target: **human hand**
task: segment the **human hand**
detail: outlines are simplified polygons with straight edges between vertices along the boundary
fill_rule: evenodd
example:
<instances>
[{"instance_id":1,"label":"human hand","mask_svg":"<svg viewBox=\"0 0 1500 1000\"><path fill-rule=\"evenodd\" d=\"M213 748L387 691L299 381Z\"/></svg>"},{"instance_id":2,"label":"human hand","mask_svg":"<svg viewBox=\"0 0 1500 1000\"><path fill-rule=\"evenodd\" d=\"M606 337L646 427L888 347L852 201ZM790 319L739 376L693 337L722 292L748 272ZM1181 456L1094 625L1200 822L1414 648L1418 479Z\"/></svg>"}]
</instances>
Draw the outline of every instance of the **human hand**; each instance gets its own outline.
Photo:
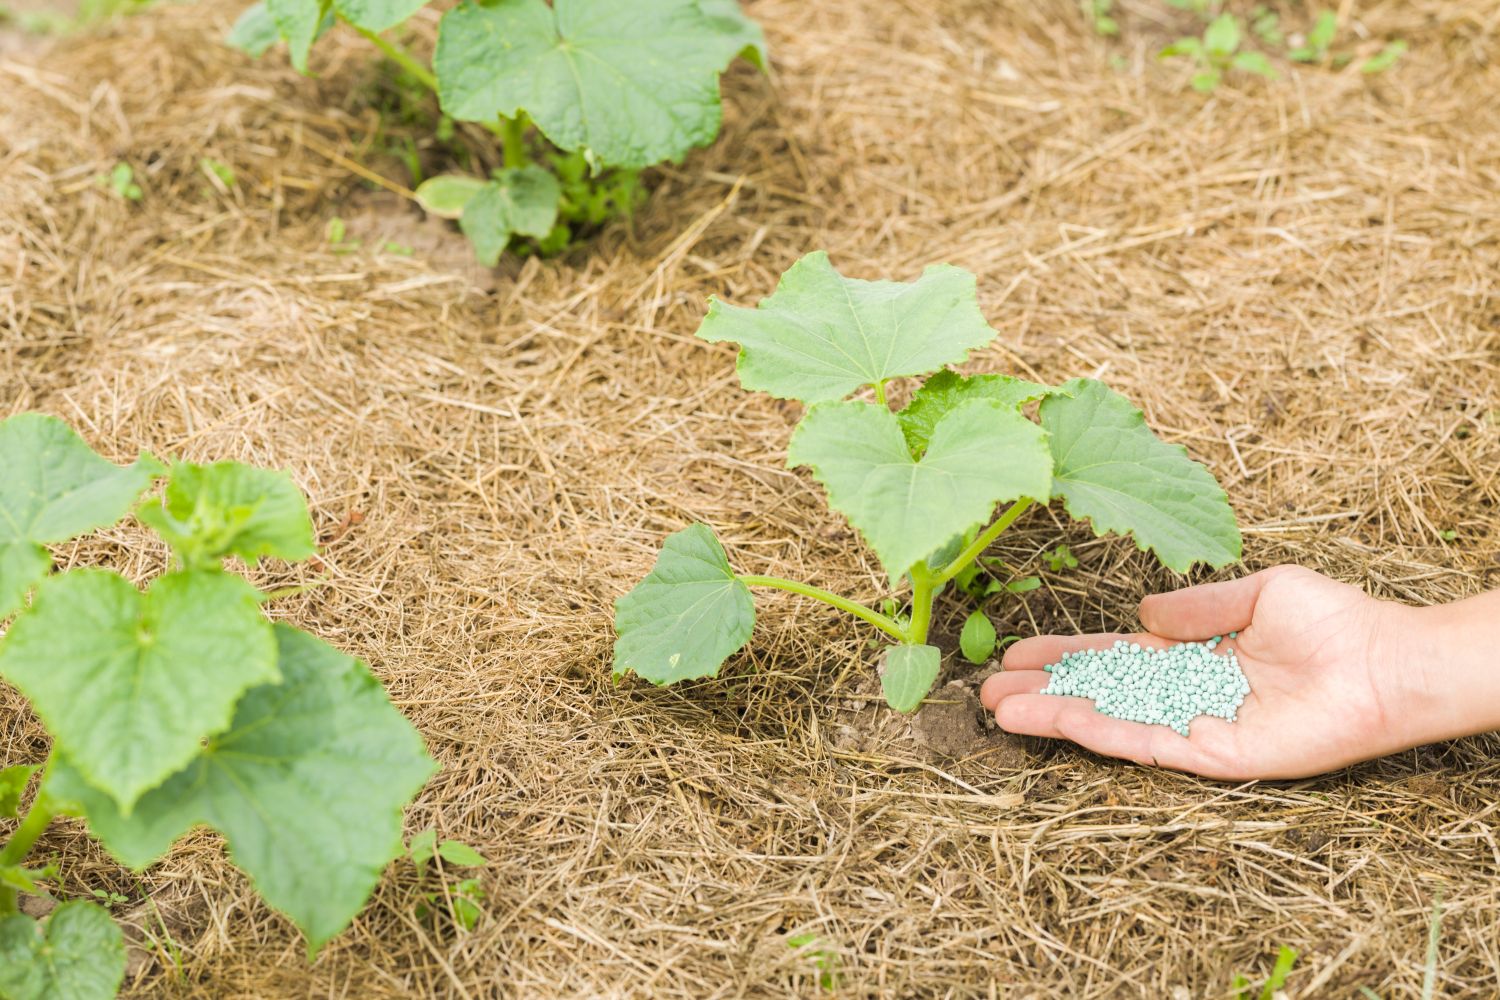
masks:
<instances>
[{"instance_id":1,"label":"human hand","mask_svg":"<svg viewBox=\"0 0 1500 1000\"><path fill-rule=\"evenodd\" d=\"M1202 585L1144 599L1139 616L1150 632L1144 635L1038 636L1013 644L1003 658L1003 671L985 680L980 700L1008 732L1070 740L1099 753L1228 780L1303 777L1482 728L1457 705L1434 694L1433 676L1422 665L1430 662L1431 630L1422 610L1372 599L1360 590L1300 567L1280 566L1233 581ZM1231 633L1240 633L1218 649L1234 648L1252 688L1233 723L1204 715L1192 721L1186 738L1169 728L1115 719L1095 711L1091 699L1040 694L1051 676L1041 669L1074 649L1107 647L1121 638L1158 647Z\"/></svg>"}]
</instances>

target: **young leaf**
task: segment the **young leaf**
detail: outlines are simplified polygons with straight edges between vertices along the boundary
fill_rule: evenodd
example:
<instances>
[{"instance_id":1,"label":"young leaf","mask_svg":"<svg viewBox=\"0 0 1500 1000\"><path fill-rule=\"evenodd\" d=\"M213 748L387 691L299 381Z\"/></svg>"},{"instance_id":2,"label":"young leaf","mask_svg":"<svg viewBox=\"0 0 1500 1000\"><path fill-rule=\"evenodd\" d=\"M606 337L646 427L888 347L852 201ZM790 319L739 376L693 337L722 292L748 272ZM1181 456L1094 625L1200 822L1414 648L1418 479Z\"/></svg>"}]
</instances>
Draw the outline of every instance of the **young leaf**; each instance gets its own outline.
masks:
<instances>
[{"instance_id":1,"label":"young leaf","mask_svg":"<svg viewBox=\"0 0 1500 1000\"><path fill-rule=\"evenodd\" d=\"M174 464L162 502L141 507L136 516L164 538L187 567L202 567L231 554L253 563L266 556L292 561L307 559L317 551L304 496L287 473L233 462L221 462L208 465Z\"/></svg>"},{"instance_id":2,"label":"young leaf","mask_svg":"<svg viewBox=\"0 0 1500 1000\"><path fill-rule=\"evenodd\" d=\"M280 29L268 9L265 0L261 0L245 10L236 21L225 40L228 45L258 59L280 39Z\"/></svg>"},{"instance_id":3,"label":"young leaf","mask_svg":"<svg viewBox=\"0 0 1500 1000\"><path fill-rule=\"evenodd\" d=\"M453 840L445 840L437 847L437 852L446 863L459 867L476 867L486 865L487 861L479 852L470 846L461 842Z\"/></svg>"},{"instance_id":4,"label":"young leaf","mask_svg":"<svg viewBox=\"0 0 1500 1000\"><path fill-rule=\"evenodd\" d=\"M1010 594L1022 594L1034 591L1041 587L1041 580L1035 576L1028 576L1006 583L1004 589Z\"/></svg>"},{"instance_id":5,"label":"young leaf","mask_svg":"<svg viewBox=\"0 0 1500 1000\"><path fill-rule=\"evenodd\" d=\"M994 651L997 640L997 633L991 621L982 611L974 611L967 618L960 634L960 649L966 659L975 665L984 663Z\"/></svg>"},{"instance_id":6,"label":"young leaf","mask_svg":"<svg viewBox=\"0 0 1500 1000\"><path fill-rule=\"evenodd\" d=\"M931 645L896 645L888 648L881 667L880 676L883 694L888 705L899 712L908 713L916 709L931 689L938 676L941 663L941 651Z\"/></svg>"},{"instance_id":7,"label":"young leaf","mask_svg":"<svg viewBox=\"0 0 1500 1000\"><path fill-rule=\"evenodd\" d=\"M11 819L17 816L22 796L32 775L38 768L33 765L15 765L0 770L0 819Z\"/></svg>"},{"instance_id":8,"label":"young leaf","mask_svg":"<svg viewBox=\"0 0 1500 1000\"><path fill-rule=\"evenodd\" d=\"M1218 567L1240 559L1241 537L1224 491L1203 466L1189 459L1183 446L1161 442L1146 425L1142 413L1124 398L1095 380L1080 380L1074 397L1052 396L1041 404L1041 423L1051 434L1049 441L1056 464L1053 490L1074 518L1090 520L1097 535L1113 532L1133 535L1140 549L1153 551L1164 565L1183 573L1197 561Z\"/></svg>"},{"instance_id":9,"label":"young leaf","mask_svg":"<svg viewBox=\"0 0 1500 1000\"><path fill-rule=\"evenodd\" d=\"M945 368L927 379L897 416L912 453L918 457L924 452L938 422L956 406L974 399L991 399L1009 406L1018 407L1028 402L1039 400L1054 392L1071 392L1068 386L1055 388L1006 375L994 374L965 377Z\"/></svg>"},{"instance_id":10,"label":"young leaf","mask_svg":"<svg viewBox=\"0 0 1500 1000\"><path fill-rule=\"evenodd\" d=\"M1188 36L1177 40L1163 48L1158 54L1158 58L1168 58L1176 56L1188 56L1195 57L1201 54L1204 46L1199 38Z\"/></svg>"},{"instance_id":11,"label":"young leaf","mask_svg":"<svg viewBox=\"0 0 1500 1000\"><path fill-rule=\"evenodd\" d=\"M696 523L669 536L651 572L632 591L615 601L614 677L618 678L631 671L658 686L716 674L725 660L749 641L754 621L754 608L749 588L733 574L723 549L709 527Z\"/></svg>"},{"instance_id":12,"label":"young leaf","mask_svg":"<svg viewBox=\"0 0 1500 1000\"><path fill-rule=\"evenodd\" d=\"M938 422L923 458L913 459L896 416L883 406L855 401L822 403L810 409L794 433L788 451L788 467L809 466L828 491L830 506L844 513L876 553L893 581L954 537L989 519L997 502L1049 496L1052 462L1042 430L1012 407L983 398L963 404Z\"/></svg>"},{"instance_id":13,"label":"young leaf","mask_svg":"<svg viewBox=\"0 0 1500 1000\"><path fill-rule=\"evenodd\" d=\"M267 12L274 22L281 37L286 40L292 65L300 73L306 74L308 54L314 41L333 25L333 12L329 0L265 0Z\"/></svg>"},{"instance_id":14,"label":"young leaf","mask_svg":"<svg viewBox=\"0 0 1500 1000\"><path fill-rule=\"evenodd\" d=\"M722 120L718 77L747 45L747 33L727 26L722 1L704 9L698 0L646 0L629 4L611 0L557 0L553 7L541 0L497 0L483 5L467 0L442 18L434 63L442 111L456 119L490 122L526 111L543 134L564 151L582 150L598 165L644 168L665 160L678 161L692 148L708 144L716 137Z\"/></svg>"},{"instance_id":15,"label":"young leaf","mask_svg":"<svg viewBox=\"0 0 1500 1000\"><path fill-rule=\"evenodd\" d=\"M277 624L275 630L283 682L254 688L240 701L231 730L214 738L191 765L142 797L128 818L108 798L89 786L66 756L56 759L48 786L49 794L85 814L94 833L121 862L138 870L162 855L178 837L197 824L212 826L226 837L233 859L268 903L291 918L307 937L309 955L346 927L368 897L388 862L401 854L402 808L435 770L419 736L362 663L293 628Z\"/></svg>"},{"instance_id":16,"label":"young leaf","mask_svg":"<svg viewBox=\"0 0 1500 1000\"><path fill-rule=\"evenodd\" d=\"M432 177L423 182L415 191L416 201L429 213L445 219L456 220L462 217L465 205L490 183L482 179L463 175L446 174Z\"/></svg>"},{"instance_id":17,"label":"young leaf","mask_svg":"<svg viewBox=\"0 0 1500 1000\"><path fill-rule=\"evenodd\" d=\"M1383 72L1395 64L1407 50L1408 46L1406 42L1398 39L1387 44L1374 56L1365 61L1360 67L1361 73L1370 74Z\"/></svg>"},{"instance_id":18,"label":"young leaf","mask_svg":"<svg viewBox=\"0 0 1500 1000\"><path fill-rule=\"evenodd\" d=\"M44 925L24 915L13 915L0 919L0 996L10 1000L113 1000L123 980L126 966L123 934L104 909L92 903L77 901L58 905Z\"/></svg>"},{"instance_id":19,"label":"young leaf","mask_svg":"<svg viewBox=\"0 0 1500 1000\"><path fill-rule=\"evenodd\" d=\"M974 275L949 265L930 265L916 282L867 281L842 277L832 266L825 251L806 254L783 274L774 293L753 309L731 306L714 298L696 336L711 342L733 341L742 345L737 366L742 387L808 403L842 399L863 385L879 383L895 377L920 375L965 359L969 351L989 343L996 336L979 309Z\"/></svg>"},{"instance_id":20,"label":"young leaf","mask_svg":"<svg viewBox=\"0 0 1500 1000\"><path fill-rule=\"evenodd\" d=\"M516 234L541 238L547 236L556 220L561 192L556 178L542 167L533 164L518 168L507 168L501 171L464 205L459 226L473 244L479 261L489 267L495 266L511 237Z\"/></svg>"},{"instance_id":21,"label":"young leaf","mask_svg":"<svg viewBox=\"0 0 1500 1000\"><path fill-rule=\"evenodd\" d=\"M1241 31L1239 21L1233 14L1225 13L1214 19L1205 30L1203 37L1203 45L1211 57L1220 60L1226 60L1238 49L1241 38Z\"/></svg>"},{"instance_id":22,"label":"young leaf","mask_svg":"<svg viewBox=\"0 0 1500 1000\"><path fill-rule=\"evenodd\" d=\"M132 466L118 467L97 455L67 424L57 418L26 412L0 422L0 557L0 619L22 605L26 591L47 573L52 561L42 545L61 542L120 520L163 467L152 457L144 454Z\"/></svg>"},{"instance_id":23,"label":"young leaf","mask_svg":"<svg viewBox=\"0 0 1500 1000\"><path fill-rule=\"evenodd\" d=\"M1255 74L1271 79L1276 79L1278 75L1268 58L1261 52L1249 50L1236 53L1231 64L1235 69Z\"/></svg>"},{"instance_id":24,"label":"young leaf","mask_svg":"<svg viewBox=\"0 0 1500 1000\"><path fill-rule=\"evenodd\" d=\"M436 831L430 826L412 837L407 846L407 851L410 858L415 865L420 867L433 858L436 851Z\"/></svg>"},{"instance_id":25,"label":"young leaf","mask_svg":"<svg viewBox=\"0 0 1500 1000\"><path fill-rule=\"evenodd\" d=\"M63 752L94 786L114 799L127 814L141 796L197 757L203 739L227 728L242 691L278 677L274 635L260 611L259 593L243 579L216 571L179 572L158 577L145 594L111 571L83 569L48 578L37 590L31 611L16 620L0 648L0 673L26 695Z\"/></svg>"}]
</instances>

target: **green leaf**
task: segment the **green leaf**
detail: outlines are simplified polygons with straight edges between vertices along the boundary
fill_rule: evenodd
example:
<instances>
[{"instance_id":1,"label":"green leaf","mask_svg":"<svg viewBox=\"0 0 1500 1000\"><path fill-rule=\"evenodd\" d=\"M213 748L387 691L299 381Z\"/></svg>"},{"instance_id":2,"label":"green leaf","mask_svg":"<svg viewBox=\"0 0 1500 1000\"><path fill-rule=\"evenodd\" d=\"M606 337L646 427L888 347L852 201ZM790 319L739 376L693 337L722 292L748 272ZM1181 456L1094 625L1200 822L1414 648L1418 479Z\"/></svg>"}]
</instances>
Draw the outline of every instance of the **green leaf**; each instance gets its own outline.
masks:
<instances>
[{"instance_id":1,"label":"green leaf","mask_svg":"<svg viewBox=\"0 0 1500 1000\"><path fill-rule=\"evenodd\" d=\"M125 864L139 870L164 853L175 839L197 824L212 826L225 836L234 862L248 875L265 901L292 919L308 938L310 956L348 924L369 896L387 863L401 854L402 809L435 770L417 732L391 704L383 688L362 663L293 628L277 624L275 630L283 682L254 688L240 701L232 729L214 738L190 766L144 796L128 818L83 779L67 756L55 760L48 793L84 813L95 835Z\"/></svg>"},{"instance_id":2,"label":"green leaf","mask_svg":"<svg viewBox=\"0 0 1500 1000\"><path fill-rule=\"evenodd\" d=\"M123 934L103 908L91 903L74 901L57 906L43 926L28 916L13 915L0 919L0 995L10 1000L113 1000L125 974L125 951Z\"/></svg>"},{"instance_id":3,"label":"green leaf","mask_svg":"<svg viewBox=\"0 0 1500 1000\"><path fill-rule=\"evenodd\" d=\"M698 0L699 7L710 20L716 30L732 39L739 47L739 55L760 69L766 69L766 45L763 30L759 24L745 15L738 0Z\"/></svg>"},{"instance_id":4,"label":"green leaf","mask_svg":"<svg viewBox=\"0 0 1500 1000\"><path fill-rule=\"evenodd\" d=\"M233 462L220 462L209 465L175 464L161 503L144 506L137 513L138 518L162 536L187 567L203 567L231 554L253 563L266 556L292 561L307 559L316 552L312 525L303 495L287 473Z\"/></svg>"},{"instance_id":5,"label":"green leaf","mask_svg":"<svg viewBox=\"0 0 1500 1000\"><path fill-rule=\"evenodd\" d=\"M33 765L15 765L0 770L0 819L12 819L17 817L21 800L30 779L38 768Z\"/></svg>"},{"instance_id":6,"label":"green leaf","mask_svg":"<svg viewBox=\"0 0 1500 1000\"><path fill-rule=\"evenodd\" d=\"M1312 50L1316 58L1321 58L1335 39L1338 28L1338 17L1335 11L1323 10L1319 14L1313 26L1307 35L1306 44Z\"/></svg>"},{"instance_id":7,"label":"green leaf","mask_svg":"<svg viewBox=\"0 0 1500 1000\"><path fill-rule=\"evenodd\" d=\"M457 220L463 215L464 206L490 183L482 179L463 175L444 174L430 178L419 185L415 192L416 199L426 212L444 219Z\"/></svg>"},{"instance_id":8,"label":"green leaf","mask_svg":"<svg viewBox=\"0 0 1500 1000\"><path fill-rule=\"evenodd\" d=\"M631 591L615 601L614 677L618 678L631 671L658 686L717 674L725 659L748 643L754 622L754 608L749 589L733 572L722 547L709 527L697 523L668 536L652 571Z\"/></svg>"},{"instance_id":9,"label":"green leaf","mask_svg":"<svg viewBox=\"0 0 1500 1000\"><path fill-rule=\"evenodd\" d=\"M941 652L931 645L899 645L888 648L880 670L880 676L883 694L888 705L899 712L908 713L916 709L930 691L937 678L941 663Z\"/></svg>"},{"instance_id":10,"label":"green leaf","mask_svg":"<svg viewBox=\"0 0 1500 1000\"><path fill-rule=\"evenodd\" d=\"M835 270L824 251L806 254L783 274L774 293L753 309L731 306L714 298L696 336L710 342L734 341L742 345L737 365L742 387L808 403L842 399L863 385L876 384L896 377L920 375L965 359L969 351L989 343L996 336L979 309L974 275L949 265L929 266L916 282L868 281L843 277Z\"/></svg>"},{"instance_id":11,"label":"green leaf","mask_svg":"<svg viewBox=\"0 0 1500 1000\"><path fill-rule=\"evenodd\" d=\"M258 592L241 578L216 571L177 572L158 577L144 595L125 579L108 571L81 569L47 579L38 589L31 610L17 619L0 647L0 672L29 698L59 748L89 781L129 812L142 794L185 766L200 752L202 739L227 729L238 697L250 686L278 678L275 640L260 610Z\"/></svg>"},{"instance_id":12,"label":"green leaf","mask_svg":"<svg viewBox=\"0 0 1500 1000\"><path fill-rule=\"evenodd\" d=\"M1190 83L1194 90L1203 93L1209 93L1216 89L1222 78L1222 74L1216 69L1210 69L1193 74Z\"/></svg>"},{"instance_id":13,"label":"green leaf","mask_svg":"<svg viewBox=\"0 0 1500 1000\"><path fill-rule=\"evenodd\" d=\"M0 886L5 886L30 895L48 896L46 889L38 883L55 877L56 873L55 865L42 869L29 869L19 865L0 865Z\"/></svg>"},{"instance_id":14,"label":"green leaf","mask_svg":"<svg viewBox=\"0 0 1500 1000\"><path fill-rule=\"evenodd\" d=\"M39 545L64 542L94 529L111 525L127 514L135 500L163 470L159 462L145 453L131 466L119 467L98 456L63 420L35 413L23 413L0 422L0 566L0 617L19 605L24 593L51 565Z\"/></svg>"},{"instance_id":15,"label":"green leaf","mask_svg":"<svg viewBox=\"0 0 1500 1000\"><path fill-rule=\"evenodd\" d=\"M1022 594L1034 591L1041 587L1041 579L1035 576L1027 576L1007 583L1003 589L1012 594Z\"/></svg>"},{"instance_id":16,"label":"green leaf","mask_svg":"<svg viewBox=\"0 0 1500 1000\"><path fill-rule=\"evenodd\" d=\"M474 245L476 256L485 266L494 267L512 236L516 234L538 238L547 237L556 220L561 192L556 178L542 167L533 165L502 170L464 205L459 226Z\"/></svg>"},{"instance_id":17,"label":"green leaf","mask_svg":"<svg viewBox=\"0 0 1500 1000\"><path fill-rule=\"evenodd\" d=\"M1133 535L1140 549L1154 551L1163 565L1183 573L1197 561L1218 567L1240 559L1241 537L1225 493L1205 467L1187 457L1185 448L1160 441L1146 425L1142 413L1126 399L1095 380L1081 380L1075 397L1053 396L1041 404L1041 423L1050 433L1049 443L1056 462L1054 493L1063 498L1069 514L1090 521L1097 536L1110 532Z\"/></svg>"},{"instance_id":18,"label":"green leaf","mask_svg":"<svg viewBox=\"0 0 1500 1000\"><path fill-rule=\"evenodd\" d=\"M1279 75L1268 59L1263 53L1249 50L1236 53L1231 64L1235 69L1256 74L1271 79L1276 79Z\"/></svg>"},{"instance_id":19,"label":"green leaf","mask_svg":"<svg viewBox=\"0 0 1500 1000\"><path fill-rule=\"evenodd\" d=\"M991 621L982 611L974 611L967 618L960 634L960 650L969 662L977 665L985 662L994 651L997 640L997 633Z\"/></svg>"},{"instance_id":20,"label":"green leaf","mask_svg":"<svg viewBox=\"0 0 1500 1000\"><path fill-rule=\"evenodd\" d=\"M1164 47L1158 54L1158 58L1167 58L1177 56L1197 56L1202 52L1203 48L1201 40L1195 37L1184 37Z\"/></svg>"},{"instance_id":21,"label":"green leaf","mask_svg":"<svg viewBox=\"0 0 1500 1000\"><path fill-rule=\"evenodd\" d=\"M13 542L0 543L0 619L5 618L23 606L27 594L35 584L47 574L52 565L50 555L44 547L33 542Z\"/></svg>"},{"instance_id":22,"label":"green leaf","mask_svg":"<svg viewBox=\"0 0 1500 1000\"><path fill-rule=\"evenodd\" d=\"M1218 16L1207 27L1203 36L1203 45L1210 55L1221 60L1226 59L1238 49L1241 39L1241 29L1238 19L1232 14L1226 13Z\"/></svg>"},{"instance_id":23,"label":"green leaf","mask_svg":"<svg viewBox=\"0 0 1500 1000\"><path fill-rule=\"evenodd\" d=\"M1395 40L1387 44L1374 56L1365 61L1360 68L1362 73L1370 74L1382 72L1392 67L1408 49L1408 44L1403 40Z\"/></svg>"},{"instance_id":24,"label":"green leaf","mask_svg":"<svg viewBox=\"0 0 1500 1000\"><path fill-rule=\"evenodd\" d=\"M988 520L998 502L1026 497L1045 498L1050 494L1052 463L1042 430L1012 407L996 401L980 399L959 406L938 422L923 458L913 459L896 416L883 406L855 401L822 403L810 409L794 433L788 449L788 467L809 466L828 491L830 505L844 514L875 551L893 581L953 538Z\"/></svg>"},{"instance_id":25,"label":"green leaf","mask_svg":"<svg viewBox=\"0 0 1500 1000\"><path fill-rule=\"evenodd\" d=\"M292 65L300 73L306 74L308 54L313 43L332 23L332 12L329 0L265 0L266 8L280 35L287 42Z\"/></svg>"},{"instance_id":26,"label":"green leaf","mask_svg":"<svg viewBox=\"0 0 1500 1000\"><path fill-rule=\"evenodd\" d=\"M469 845L453 840L445 840L437 847L437 852L445 862L458 867L476 867L486 865L487 861L479 852Z\"/></svg>"},{"instance_id":27,"label":"green leaf","mask_svg":"<svg viewBox=\"0 0 1500 1000\"><path fill-rule=\"evenodd\" d=\"M430 827L413 836L408 843L407 850L409 857L416 866L422 866L434 856L436 849L436 830Z\"/></svg>"},{"instance_id":28,"label":"green leaf","mask_svg":"<svg viewBox=\"0 0 1500 1000\"><path fill-rule=\"evenodd\" d=\"M543 134L564 151L584 150L593 164L641 168L666 160L679 161L690 149L712 142L722 122L718 77L751 40L745 28L727 22L723 2L700 6L700 0L557 0L551 8L542 0L496 0L485 5L467 1L447 13L441 23L434 62L442 110L456 119L490 122L526 111Z\"/></svg>"},{"instance_id":29,"label":"green leaf","mask_svg":"<svg viewBox=\"0 0 1500 1000\"><path fill-rule=\"evenodd\" d=\"M236 21L226 38L226 44L258 59L281 38L280 29L263 0L247 8Z\"/></svg>"},{"instance_id":30,"label":"green leaf","mask_svg":"<svg viewBox=\"0 0 1500 1000\"><path fill-rule=\"evenodd\" d=\"M334 0L334 5L339 15L358 27L374 32L382 32L401 23L426 4L427 0Z\"/></svg>"},{"instance_id":31,"label":"green leaf","mask_svg":"<svg viewBox=\"0 0 1500 1000\"><path fill-rule=\"evenodd\" d=\"M1070 385L1056 388L1001 374L980 375L967 378L945 368L931 376L897 415L904 435L914 455L920 456L925 450L937 423L958 405L976 399L989 399L1014 407L1043 398L1055 392L1072 392Z\"/></svg>"}]
</instances>

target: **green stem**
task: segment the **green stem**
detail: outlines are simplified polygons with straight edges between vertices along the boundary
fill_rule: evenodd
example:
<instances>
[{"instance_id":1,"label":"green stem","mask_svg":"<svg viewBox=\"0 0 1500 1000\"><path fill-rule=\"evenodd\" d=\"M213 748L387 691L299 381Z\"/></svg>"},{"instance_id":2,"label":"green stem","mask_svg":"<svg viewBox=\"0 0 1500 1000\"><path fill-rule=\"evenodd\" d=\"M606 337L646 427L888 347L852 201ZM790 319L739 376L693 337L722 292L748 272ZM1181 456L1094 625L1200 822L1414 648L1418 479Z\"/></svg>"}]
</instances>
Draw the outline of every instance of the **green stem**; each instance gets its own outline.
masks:
<instances>
[{"instance_id":1,"label":"green stem","mask_svg":"<svg viewBox=\"0 0 1500 1000\"><path fill-rule=\"evenodd\" d=\"M983 553L1002 533L1032 505L1034 501L1028 498L1022 498L1014 503L988 528L982 533L951 562L933 577L933 582L938 588L950 581Z\"/></svg>"},{"instance_id":2,"label":"green stem","mask_svg":"<svg viewBox=\"0 0 1500 1000\"><path fill-rule=\"evenodd\" d=\"M874 389L877 402L883 407L888 406L885 390L885 381L881 380L873 384Z\"/></svg>"},{"instance_id":3,"label":"green stem","mask_svg":"<svg viewBox=\"0 0 1500 1000\"><path fill-rule=\"evenodd\" d=\"M940 585L925 562L919 562L910 569L910 575L913 585L911 622L907 632L907 642L918 646L926 643L931 622L934 599Z\"/></svg>"},{"instance_id":4,"label":"green stem","mask_svg":"<svg viewBox=\"0 0 1500 1000\"><path fill-rule=\"evenodd\" d=\"M893 619L865 606L820 588L779 577L755 575L742 575L737 578L748 586L760 586L778 589L815 599L858 617L875 626L901 642L909 642L908 635Z\"/></svg>"},{"instance_id":5,"label":"green stem","mask_svg":"<svg viewBox=\"0 0 1500 1000\"><path fill-rule=\"evenodd\" d=\"M438 93L438 82L432 71L398 45L369 30L351 22L346 22L360 35L380 49L384 55L400 66L409 74L434 94Z\"/></svg>"},{"instance_id":6,"label":"green stem","mask_svg":"<svg viewBox=\"0 0 1500 1000\"><path fill-rule=\"evenodd\" d=\"M517 168L527 165L531 160L525 144L525 134L530 123L525 111L518 111L515 118L501 118L501 141L504 167Z\"/></svg>"},{"instance_id":7,"label":"green stem","mask_svg":"<svg viewBox=\"0 0 1500 1000\"><path fill-rule=\"evenodd\" d=\"M36 796L30 808L19 826L0 852L0 866L16 865L23 861L37 840L56 814L53 805L47 797L45 785L48 769L44 767ZM0 886L0 916L17 913L16 888L9 886Z\"/></svg>"}]
</instances>

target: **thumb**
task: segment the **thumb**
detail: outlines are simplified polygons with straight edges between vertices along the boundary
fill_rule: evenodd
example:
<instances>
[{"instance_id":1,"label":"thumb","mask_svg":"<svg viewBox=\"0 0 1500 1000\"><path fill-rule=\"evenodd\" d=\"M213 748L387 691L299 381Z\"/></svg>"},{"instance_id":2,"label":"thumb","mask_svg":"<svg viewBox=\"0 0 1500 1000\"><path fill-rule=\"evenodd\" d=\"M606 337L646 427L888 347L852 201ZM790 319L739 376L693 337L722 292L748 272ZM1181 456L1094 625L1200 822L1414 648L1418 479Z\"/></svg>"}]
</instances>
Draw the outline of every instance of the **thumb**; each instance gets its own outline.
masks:
<instances>
[{"instance_id":1,"label":"thumb","mask_svg":"<svg viewBox=\"0 0 1500 1000\"><path fill-rule=\"evenodd\" d=\"M1295 568L1290 566L1278 566L1235 580L1203 584L1164 594L1147 596L1140 605L1140 617L1147 630L1156 635L1180 641L1199 640L1244 629L1251 624L1257 601L1267 581Z\"/></svg>"}]
</instances>

